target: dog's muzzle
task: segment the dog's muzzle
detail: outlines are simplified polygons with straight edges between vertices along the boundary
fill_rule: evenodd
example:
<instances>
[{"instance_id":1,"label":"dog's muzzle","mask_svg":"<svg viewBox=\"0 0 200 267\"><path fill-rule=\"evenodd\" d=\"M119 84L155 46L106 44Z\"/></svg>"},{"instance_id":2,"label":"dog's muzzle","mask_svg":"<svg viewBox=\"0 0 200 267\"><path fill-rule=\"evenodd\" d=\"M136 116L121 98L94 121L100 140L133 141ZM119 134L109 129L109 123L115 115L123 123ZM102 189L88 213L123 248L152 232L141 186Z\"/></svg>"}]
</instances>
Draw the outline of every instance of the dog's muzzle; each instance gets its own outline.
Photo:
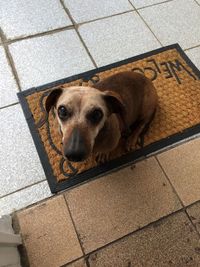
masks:
<instances>
[{"instance_id":1,"label":"dog's muzzle","mask_svg":"<svg viewBox=\"0 0 200 267\"><path fill-rule=\"evenodd\" d=\"M86 148L83 136L78 128L74 128L68 141L64 146L64 154L66 158L70 161L74 162L78 162L83 161L86 157Z\"/></svg>"}]
</instances>

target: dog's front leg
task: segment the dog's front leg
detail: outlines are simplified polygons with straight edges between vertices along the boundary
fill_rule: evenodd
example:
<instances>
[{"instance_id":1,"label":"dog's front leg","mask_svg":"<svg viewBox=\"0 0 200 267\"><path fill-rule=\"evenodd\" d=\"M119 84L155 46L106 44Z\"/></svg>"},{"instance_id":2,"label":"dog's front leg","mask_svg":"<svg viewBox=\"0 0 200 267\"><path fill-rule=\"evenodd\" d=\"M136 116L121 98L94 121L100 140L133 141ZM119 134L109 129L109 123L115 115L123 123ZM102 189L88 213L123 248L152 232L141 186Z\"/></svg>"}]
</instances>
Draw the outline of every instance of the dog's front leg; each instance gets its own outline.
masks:
<instances>
[{"instance_id":1,"label":"dog's front leg","mask_svg":"<svg viewBox=\"0 0 200 267\"><path fill-rule=\"evenodd\" d=\"M108 152L106 153L96 153L95 158L97 163L104 163L108 161L109 159L110 153Z\"/></svg>"},{"instance_id":2,"label":"dog's front leg","mask_svg":"<svg viewBox=\"0 0 200 267\"><path fill-rule=\"evenodd\" d=\"M136 146L138 143L139 138L146 126L146 123L143 121L141 121L128 138L126 142L126 150L129 151L130 151L136 148ZM140 145L143 146L143 144Z\"/></svg>"}]
</instances>

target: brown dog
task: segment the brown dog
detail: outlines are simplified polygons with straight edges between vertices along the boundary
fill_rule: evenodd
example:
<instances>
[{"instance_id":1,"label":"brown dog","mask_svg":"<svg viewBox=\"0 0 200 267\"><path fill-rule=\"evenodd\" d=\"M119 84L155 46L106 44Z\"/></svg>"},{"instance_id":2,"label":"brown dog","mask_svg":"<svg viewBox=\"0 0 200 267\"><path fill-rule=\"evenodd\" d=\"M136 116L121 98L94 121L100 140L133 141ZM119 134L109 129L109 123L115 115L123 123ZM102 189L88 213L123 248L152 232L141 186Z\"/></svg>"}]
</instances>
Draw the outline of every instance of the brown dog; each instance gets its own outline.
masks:
<instances>
[{"instance_id":1,"label":"brown dog","mask_svg":"<svg viewBox=\"0 0 200 267\"><path fill-rule=\"evenodd\" d=\"M110 152L114 150L117 146L121 137L131 132L126 142L127 150L130 150L136 146L139 138L152 119L156 109L157 103L157 96L156 91L151 81L141 74L134 72L123 72L113 75L97 83L93 87L75 86L64 89L59 88L52 91L48 96L46 100L46 110L48 114L53 105L57 119L59 123L62 135L63 151L63 155L70 161L78 162L87 159L93 153L97 154L101 161L105 160L108 156Z\"/></svg>"}]
</instances>

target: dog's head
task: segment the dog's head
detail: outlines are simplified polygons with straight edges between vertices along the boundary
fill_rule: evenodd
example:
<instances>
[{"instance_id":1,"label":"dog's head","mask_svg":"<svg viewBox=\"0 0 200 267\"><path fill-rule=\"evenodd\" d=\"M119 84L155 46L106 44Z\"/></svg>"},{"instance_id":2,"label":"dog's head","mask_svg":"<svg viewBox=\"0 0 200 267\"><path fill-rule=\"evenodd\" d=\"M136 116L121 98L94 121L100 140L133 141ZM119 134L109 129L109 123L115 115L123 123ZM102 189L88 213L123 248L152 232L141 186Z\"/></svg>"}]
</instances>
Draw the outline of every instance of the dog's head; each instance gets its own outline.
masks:
<instances>
[{"instance_id":1,"label":"dog's head","mask_svg":"<svg viewBox=\"0 0 200 267\"><path fill-rule=\"evenodd\" d=\"M59 123L62 136L63 150L63 154L68 160L76 162L83 161L89 156L93 149L95 143L95 139L100 131L104 126L106 121L111 114L123 112L124 106L123 101L117 93L110 91L101 92L100 90L91 87L75 86L64 89L58 88L51 91L46 100L45 107L48 114L52 107L54 107L56 116Z\"/></svg>"}]
</instances>

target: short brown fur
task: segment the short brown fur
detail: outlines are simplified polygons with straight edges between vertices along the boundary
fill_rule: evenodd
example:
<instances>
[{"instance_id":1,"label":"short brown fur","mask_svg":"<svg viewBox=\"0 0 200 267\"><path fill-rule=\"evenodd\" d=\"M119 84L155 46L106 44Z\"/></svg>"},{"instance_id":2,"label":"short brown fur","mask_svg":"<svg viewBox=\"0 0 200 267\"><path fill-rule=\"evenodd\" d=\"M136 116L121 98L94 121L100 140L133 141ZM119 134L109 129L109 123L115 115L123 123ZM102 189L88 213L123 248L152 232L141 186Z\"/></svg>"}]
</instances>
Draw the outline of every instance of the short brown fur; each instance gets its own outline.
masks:
<instances>
[{"instance_id":1,"label":"short brown fur","mask_svg":"<svg viewBox=\"0 0 200 267\"><path fill-rule=\"evenodd\" d=\"M79 86L67 88L56 98L54 103L47 98L49 103L55 106L56 110L62 105L74 104L74 116L67 122L62 122L59 118L57 112L57 118L60 125L63 136L63 146L66 146L69 137L74 127L79 127L85 141L87 149L86 158L92 153L97 154L100 161L105 161L108 157L110 152L116 148L123 134L132 131L128 138L127 136L126 146L127 150L131 150L135 148L139 138L143 132L145 128L151 121L157 106L157 95L153 83L147 78L140 73L132 72L122 72L113 75L103 80L88 88ZM95 126L90 125L85 118L85 113L94 106L101 107L104 116L99 125ZM50 110L48 106L46 110Z\"/></svg>"}]
</instances>

